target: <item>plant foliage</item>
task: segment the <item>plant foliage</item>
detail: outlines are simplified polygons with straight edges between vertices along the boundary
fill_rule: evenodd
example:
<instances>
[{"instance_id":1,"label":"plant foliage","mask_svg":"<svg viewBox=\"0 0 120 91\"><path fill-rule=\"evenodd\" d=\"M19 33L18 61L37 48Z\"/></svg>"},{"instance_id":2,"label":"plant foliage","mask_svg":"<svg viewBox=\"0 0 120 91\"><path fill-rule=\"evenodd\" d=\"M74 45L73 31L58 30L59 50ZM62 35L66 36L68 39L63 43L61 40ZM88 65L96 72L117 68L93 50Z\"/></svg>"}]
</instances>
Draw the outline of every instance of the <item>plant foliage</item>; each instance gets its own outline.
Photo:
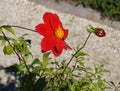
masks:
<instances>
[{"instance_id":1,"label":"plant foliage","mask_svg":"<svg viewBox=\"0 0 120 91\"><path fill-rule=\"evenodd\" d=\"M44 53L42 59L40 59L36 58L31 60L31 58L32 54L30 50L31 42L29 39L25 39L26 34L21 36L17 38L9 37L3 32L4 29L8 32L14 35L16 35L14 31L15 30L10 27L6 27L2 26L0 28L1 33L0 38L1 43L3 47L3 51L5 55L15 55L18 57L19 63L20 64L14 64L10 66L5 68L6 70L6 72L14 72L17 74L15 75L20 75L19 80L20 84L18 88L16 88L16 91L105 91L110 87L114 88L117 91L118 87L113 83L115 82L110 82L103 78L103 74L107 71L104 69L104 65L99 64L95 64L94 67L90 67L85 65L85 59L88 54L83 51L80 50L83 49L91 33L91 28L87 30L90 33L85 43L81 48L78 46L75 48L72 56L68 63L66 59L66 62L65 60L61 62L57 61L51 61L55 59L50 58L50 56L51 52ZM69 64L73 61L72 65L70 67ZM92 27L92 29L96 29L94 28ZM31 63L28 62L31 61Z\"/></svg>"}]
</instances>

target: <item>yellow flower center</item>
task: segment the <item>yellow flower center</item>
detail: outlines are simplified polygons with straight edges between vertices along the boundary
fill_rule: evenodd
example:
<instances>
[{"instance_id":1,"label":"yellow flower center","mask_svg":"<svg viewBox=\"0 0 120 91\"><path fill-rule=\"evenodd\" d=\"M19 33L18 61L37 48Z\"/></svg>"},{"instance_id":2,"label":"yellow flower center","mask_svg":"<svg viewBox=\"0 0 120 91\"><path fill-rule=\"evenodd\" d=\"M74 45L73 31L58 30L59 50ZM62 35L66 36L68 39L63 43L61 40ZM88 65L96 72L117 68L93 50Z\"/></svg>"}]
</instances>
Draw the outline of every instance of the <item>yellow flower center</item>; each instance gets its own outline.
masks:
<instances>
[{"instance_id":1,"label":"yellow flower center","mask_svg":"<svg viewBox=\"0 0 120 91\"><path fill-rule=\"evenodd\" d=\"M58 39L62 39L64 35L64 32L60 26L55 30L55 34Z\"/></svg>"}]
</instances>

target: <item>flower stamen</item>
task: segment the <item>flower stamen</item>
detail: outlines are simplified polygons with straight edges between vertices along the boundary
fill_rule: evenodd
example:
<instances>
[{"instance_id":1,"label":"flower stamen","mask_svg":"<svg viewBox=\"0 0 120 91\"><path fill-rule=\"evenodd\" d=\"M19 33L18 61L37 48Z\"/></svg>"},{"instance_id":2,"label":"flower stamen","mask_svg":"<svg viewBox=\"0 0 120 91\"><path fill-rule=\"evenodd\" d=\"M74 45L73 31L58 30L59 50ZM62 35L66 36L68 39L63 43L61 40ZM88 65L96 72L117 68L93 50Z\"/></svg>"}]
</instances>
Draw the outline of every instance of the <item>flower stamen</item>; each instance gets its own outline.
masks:
<instances>
[{"instance_id":1,"label":"flower stamen","mask_svg":"<svg viewBox=\"0 0 120 91\"><path fill-rule=\"evenodd\" d=\"M62 39L64 35L64 32L60 26L55 30L55 35L58 39Z\"/></svg>"}]
</instances>

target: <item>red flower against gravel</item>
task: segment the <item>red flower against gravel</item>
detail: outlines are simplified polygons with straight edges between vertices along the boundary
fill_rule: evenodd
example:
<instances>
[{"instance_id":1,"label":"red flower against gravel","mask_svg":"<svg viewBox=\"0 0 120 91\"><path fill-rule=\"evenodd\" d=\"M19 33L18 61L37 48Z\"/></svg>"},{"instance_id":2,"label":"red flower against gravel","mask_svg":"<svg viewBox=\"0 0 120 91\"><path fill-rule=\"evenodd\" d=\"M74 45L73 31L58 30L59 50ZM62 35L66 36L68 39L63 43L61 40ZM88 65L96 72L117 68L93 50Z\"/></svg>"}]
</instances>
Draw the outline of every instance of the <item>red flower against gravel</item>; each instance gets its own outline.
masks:
<instances>
[{"instance_id":1,"label":"red flower against gravel","mask_svg":"<svg viewBox=\"0 0 120 91\"><path fill-rule=\"evenodd\" d=\"M42 34L44 38L42 39L41 44L41 49L43 53L51 50L54 55L57 56L58 56L62 53L63 49L68 50L66 49L71 49L66 43L64 40L67 38L68 34L68 30L63 28L62 24L58 16L55 14L48 12L44 14L43 19L44 23L41 23L36 26L35 29L41 36Z\"/></svg>"}]
</instances>

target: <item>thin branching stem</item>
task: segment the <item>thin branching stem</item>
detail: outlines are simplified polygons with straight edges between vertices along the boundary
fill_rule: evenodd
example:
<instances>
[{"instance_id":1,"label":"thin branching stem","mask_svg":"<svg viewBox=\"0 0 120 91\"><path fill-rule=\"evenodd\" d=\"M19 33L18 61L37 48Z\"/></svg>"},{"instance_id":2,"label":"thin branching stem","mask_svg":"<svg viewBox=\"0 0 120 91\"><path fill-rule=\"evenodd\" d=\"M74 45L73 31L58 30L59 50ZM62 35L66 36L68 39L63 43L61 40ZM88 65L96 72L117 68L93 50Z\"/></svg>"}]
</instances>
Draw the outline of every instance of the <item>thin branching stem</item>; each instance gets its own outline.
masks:
<instances>
[{"instance_id":1,"label":"thin branching stem","mask_svg":"<svg viewBox=\"0 0 120 91\"><path fill-rule=\"evenodd\" d=\"M72 73L75 69L77 64L77 62L76 60L74 67L73 66Z\"/></svg>"},{"instance_id":2,"label":"thin branching stem","mask_svg":"<svg viewBox=\"0 0 120 91\"><path fill-rule=\"evenodd\" d=\"M31 74L31 73L27 64L22 54L19 52L20 55L22 59L22 61L24 64L29 74Z\"/></svg>"},{"instance_id":3,"label":"thin branching stem","mask_svg":"<svg viewBox=\"0 0 120 91\"><path fill-rule=\"evenodd\" d=\"M2 27L14 27L23 29L28 30L33 32L37 32L35 30L24 27L15 25L2 25Z\"/></svg>"},{"instance_id":4,"label":"thin branching stem","mask_svg":"<svg viewBox=\"0 0 120 91\"><path fill-rule=\"evenodd\" d=\"M80 48L74 53L69 61L65 67L62 73L63 74L64 73L66 69L69 65L77 53L84 48L91 34L90 32L84 43L82 47Z\"/></svg>"}]
</instances>

